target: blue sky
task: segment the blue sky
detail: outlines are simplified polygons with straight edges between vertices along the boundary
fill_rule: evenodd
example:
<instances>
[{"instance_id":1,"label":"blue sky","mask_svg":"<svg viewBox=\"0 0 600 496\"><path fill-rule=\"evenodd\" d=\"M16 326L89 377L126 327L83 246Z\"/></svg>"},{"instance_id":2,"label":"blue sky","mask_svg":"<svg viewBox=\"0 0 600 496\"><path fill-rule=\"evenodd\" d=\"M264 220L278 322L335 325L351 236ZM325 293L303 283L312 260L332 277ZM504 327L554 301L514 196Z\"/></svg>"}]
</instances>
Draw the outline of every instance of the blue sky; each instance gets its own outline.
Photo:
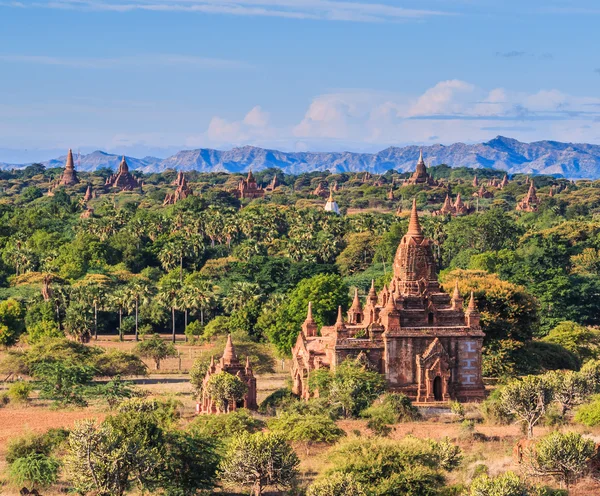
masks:
<instances>
[{"instance_id":1,"label":"blue sky","mask_svg":"<svg viewBox=\"0 0 600 496\"><path fill-rule=\"evenodd\" d=\"M600 3L596 0L352 0L0 0L0 161L19 162L51 158L69 147L85 152L97 149L134 155L166 156L178 150L201 147L227 148L248 144L290 150L341 150L374 151L393 145L484 141L500 134L526 141L543 139L600 143L600 31Z\"/></svg>"}]
</instances>

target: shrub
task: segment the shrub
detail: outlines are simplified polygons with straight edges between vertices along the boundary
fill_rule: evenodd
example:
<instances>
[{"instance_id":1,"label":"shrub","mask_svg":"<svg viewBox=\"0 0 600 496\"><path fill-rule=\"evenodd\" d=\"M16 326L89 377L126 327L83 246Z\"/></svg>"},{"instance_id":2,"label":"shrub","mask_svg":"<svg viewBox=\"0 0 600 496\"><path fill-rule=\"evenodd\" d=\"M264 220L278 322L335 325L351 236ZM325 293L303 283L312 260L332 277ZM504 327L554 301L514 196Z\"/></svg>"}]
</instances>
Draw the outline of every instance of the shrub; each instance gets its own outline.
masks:
<instances>
[{"instance_id":1,"label":"shrub","mask_svg":"<svg viewBox=\"0 0 600 496\"><path fill-rule=\"evenodd\" d=\"M505 409L502 406L501 398L502 388L500 387L493 390L485 400L481 403L480 410L484 418L485 422L498 425L510 425L514 420L514 415L506 413Z\"/></svg>"},{"instance_id":2,"label":"shrub","mask_svg":"<svg viewBox=\"0 0 600 496\"><path fill-rule=\"evenodd\" d=\"M59 403L66 404L74 404L80 406L85 406L86 402L83 397L85 392L85 388L90 382L94 375L95 371L92 367L81 365L75 365L69 362L49 362L36 365L33 372L35 379L40 383L40 397L53 400Z\"/></svg>"},{"instance_id":3,"label":"shrub","mask_svg":"<svg viewBox=\"0 0 600 496\"><path fill-rule=\"evenodd\" d=\"M596 395L591 398L589 402L585 404L578 407L575 413L575 421L589 427L594 427L600 424L600 395Z\"/></svg>"},{"instance_id":4,"label":"shrub","mask_svg":"<svg viewBox=\"0 0 600 496\"><path fill-rule=\"evenodd\" d=\"M59 428L57 429L51 429L42 434L29 434L10 440L7 447L6 460L8 464L12 464L16 460L20 458L25 458L31 455L39 454L48 456L68 438L69 431Z\"/></svg>"},{"instance_id":5,"label":"shrub","mask_svg":"<svg viewBox=\"0 0 600 496\"><path fill-rule=\"evenodd\" d=\"M292 448L283 437L270 433L257 433L253 434L243 434L233 440L229 447L221 465L223 480L227 483L251 487L256 495L261 495L265 486L274 486L282 488L289 487L295 482L298 472L299 459Z\"/></svg>"},{"instance_id":6,"label":"shrub","mask_svg":"<svg viewBox=\"0 0 600 496\"><path fill-rule=\"evenodd\" d=\"M596 448L593 440L584 438L580 434L573 432L562 433L555 431L541 439L536 445L532 458L533 465L536 473L544 475L549 475L566 484L567 488L588 471L590 461L596 453Z\"/></svg>"},{"instance_id":7,"label":"shrub","mask_svg":"<svg viewBox=\"0 0 600 496\"><path fill-rule=\"evenodd\" d=\"M26 484L32 487L46 487L55 483L58 477L59 462L55 458L47 456L43 454L32 454L22 458L17 458L11 465L9 471L10 477L13 482L18 485Z\"/></svg>"},{"instance_id":8,"label":"shrub","mask_svg":"<svg viewBox=\"0 0 600 496\"><path fill-rule=\"evenodd\" d=\"M0 408L1 408L9 404L10 403L10 399L8 393L6 392L2 392L4 393L0 393Z\"/></svg>"},{"instance_id":9,"label":"shrub","mask_svg":"<svg viewBox=\"0 0 600 496\"><path fill-rule=\"evenodd\" d=\"M194 431L211 438L229 439L244 433L253 433L259 431L265 426L264 422L254 417L246 409L239 409L232 412L221 415L200 415L195 418L190 427Z\"/></svg>"},{"instance_id":10,"label":"shrub","mask_svg":"<svg viewBox=\"0 0 600 496\"><path fill-rule=\"evenodd\" d=\"M160 370L160 362L166 358L178 356L178 353L174 345L163 340L158 334L154 334L151 338L138 343L135 348L135 353L141 357L154 360L156 370Z\"/></svg>"},{"instance_id":11,"label":"shrub","mask_svg":"<svg viewBox=\"0 0 600 496\"><path fill-rule=\"evenodd\" d=\"M345 435L344 431L328 416L323 414L313 415L303 415L295 413L284 412L277 417L269 421L268 425L270 430L281 435L290 441L305 443L307 455L309 454L310 447L314 444L331 444L335 442Z\"/></svg>"},{"instance_id":12,"label":"shrub","mask_svg":"<svg viewBox=\"0 0 600 496\"><path fill-rule=\"evenodd\" d=\"M543 341L559 345L576 355L581 364L591 359L597 358L600 353L600 332L596 330L583 326L571 321L566 321L560 323L543 338Z\"/></svg>"},{"instance_id":13,"label":"shrub","mask_svg":"<svg viewBox=\"0 0 600 496\"><path fill-rule=\"evenodd\" d=\"M56 322L52 320L42 320L27 327L27 342L30 344L34 344L50 338L63 338L65 333L61 330Z\"/></svg>"},{"instance_id":14,"label":"shrub","mask_svg":"<svg viewBox=\"0 0 600 496\"><path fill-rule=\"evenodd\" d=\"M22 381L17 381L11 385L8 391L8 395L11 400L15 402L19 402L24 403L29 401L29 397L33 390L33 386L30 382Z\"/></svg>"},{"instance_id":15,"label":"shrub","mask_svg":"<svg viewBox=\"0 0 600 496\"><path fill-rule=\"evenodd\" d=\"M526 484L513 472L507 472L494 478L484 475L477 477L472 483L468 493L469 496L529 496L530 493Z\"/></svg>"},{"instance_id":16,"label":"shrub","mask_svg":"<svg viewBox=\"0 0 600 496\"><path fill-rule=\"evenodd\" d=\"M366 492L362 485L358 482L353 474L349 473L336 473L319 479L309 486L307 493L307 496L366 496Z\"/></svg>"},{"instance_id":17,"label":"shrub","mask_svg":"<svg viewBox=\"0 0 600 496\"><path fill-rule=\"evenodd\" d=\"M203 387L203 382L207 372L210 365L210 359L207 357L203 357L195 360L189 373L190 377L190 381L195 391L197 396L201 396Z\"/></svg>"},{"instance_id":18,"label":"shrub","mask_svg":"<svg viewBox=\"0 0 600 496\"><path fill-rule=\"evenodd\" d=\"M188 340L193 341L204 334L204 326L198 321L193 321L187 325L185 330L185 334Z\"/></svg>"},{"instance_id":19,"label":"shrub","mask_svg":"<svg viewBox=\"0 0 600 496\"><path fill-rule=\"evenodd\" d=\"M407 396L399 393L389 393L377 399L374 404L362 412L362 416L369 419L367 426L377 434L382 435L387 435L391 429L389 426L400 422L408 422L420 419L420 413Z\"/></svg>"},{"instance_id":20,"label":"shrub","mask_svg":"<svg viewBox=\"0 0 600 496\"><path fill-rule=\"evenodd\" d=\"M274 415L287 404L291 401L298 399L293 396L290 388L280 388L272 393L264 399L261 403L259 407L259 412L263 414Z\"/></svg>"},{"instance_id":21,"label":"shrub","mask_svg":"<svg viewBox=\"0 0 600 496\"><path fill-rule=\"evenodd\" d=\"M451 404L450 408L452 413L458 417L460 421L464 420L465 414L465 408L463 404L457 401L453 401Z\"/></svg>"},{"instance_id":22,"label":"shrub","mask_svg":"<svg viewBox=\"0 0 600 496\"><path fill-rule=\"evenodd\" d=\"M133 354L118 350L112 350L108 352L94 357L93 365L96 370L96 375L101 377L130 376L147 376L147 367L139 357Z\"/></svg>"}]
</instances>

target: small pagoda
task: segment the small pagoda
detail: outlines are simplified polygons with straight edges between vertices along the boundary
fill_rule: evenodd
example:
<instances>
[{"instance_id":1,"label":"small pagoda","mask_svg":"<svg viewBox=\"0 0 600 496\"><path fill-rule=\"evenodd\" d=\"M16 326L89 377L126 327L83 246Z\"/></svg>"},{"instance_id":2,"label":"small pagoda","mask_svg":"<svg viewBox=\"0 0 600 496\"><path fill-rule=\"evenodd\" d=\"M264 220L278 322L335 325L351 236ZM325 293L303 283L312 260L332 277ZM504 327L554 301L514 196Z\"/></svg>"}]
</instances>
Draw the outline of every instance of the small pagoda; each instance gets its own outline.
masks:
<instances>
[{"instance_id":1,"label":"small pagoda","mask_svg":"<svg viewBox=\"0 0 600 496\"><path fill-rule=\"evenodd\" d=\"M536 212L539 207L539 200L536 193L536 189L533 180L531 180L529 189L527 194L521 201L517 203L516 209L517 211L532 212Z\"/></svg>"},{"instance_id":2,"label":"small pagoda","mask_svg":"<svg viewBox=\"0 0 600 496\"><path fill-rule=\"evenodd\" d=\"M208 414L219 413L221 408L210 396L207 391L207 385L212 375L224 372L228 373L237 377L247 385L247 392L242 401L238 402L231 401L228 410L232 411L242 407L251 410L257 410L257 390L256 381L248 358L243 366L237 356L230 334L229 333L223 355L217 363L212 356L209 368L203 381L203 389L199 412Z\"/></svg>"},{"instance_id":3,"label":"small pagoda","mask_svg":"<svg viewBox=\"0 0 600 496\"><path fill-rule=\"evenodd\" d=\"M405 181L404 185L419 185L436 186L438 183L434 180L432 176L427 173L426 165L423 158L422 150L421 149L419 159L417 163L415 171L410 178Z\"/></svg>"},{"instance_id":4,"label":"small pagoda","mask_svg":"<svg viewBox=\"0 0 600 496\"><path fill-rule=\"evenodd\" d=\"M129 167L124 156L123 156L117 173L110 176L106 181L105 185L106 187L118 189L122 191L131 191L142 187L142 183L135 178L129 171Z\"/></svg>"},{"instance_id":5,"label":"small pagoda","mask_svg":"<svg viewBox=\"0 0 600 496\"><path fill-rule=\"evenodd\" d=\"M240 199L249 199L262 198L265 194L265 190L257 185L257 183L250 169L247 176L245 179L241 179L234 193L235 196Z\"/></svg>"},{"instance_id":6,"label":"small pagoda","mask_svg":"<svg viewBox=\"0 0 600 496\"><path fill-rule=\"evenodd\" d=\"M69 149L67 156L65 168L61 177L58 184L60 186L69 186L74 185L80 183L74 166L73 154L71 149Z\"/></svg>"},{"instance_id":7,"label":"small pagoda","mask_svg":"<svg viewBox=\"0 0 600 496\"><path fill-rule=\"evenodd\" d=\"M183 172L181 170L177 176L177 177L173 183L177 188L173 194L167 193L163 205L172 205L176 203L181 200L193 195L193 192L188 183Z\"/></svg>"}]
</instances>

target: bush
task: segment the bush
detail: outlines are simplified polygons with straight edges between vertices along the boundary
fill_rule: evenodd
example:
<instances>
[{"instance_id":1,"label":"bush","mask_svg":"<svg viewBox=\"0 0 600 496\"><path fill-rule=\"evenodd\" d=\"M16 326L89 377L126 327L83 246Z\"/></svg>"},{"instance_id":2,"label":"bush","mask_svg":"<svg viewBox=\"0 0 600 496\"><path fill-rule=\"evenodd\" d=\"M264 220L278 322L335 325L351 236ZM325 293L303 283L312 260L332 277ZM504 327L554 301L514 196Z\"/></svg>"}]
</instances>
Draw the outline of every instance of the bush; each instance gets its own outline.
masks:
<instances>
[{"instance_id":1,"label":"bush","mask_svg":"<svg viewBox=\"0 0 600 496\"><path fill-rule=\"evenodd\" d=\"M556 431L537 441L532 457L536 474L549 475L561 482L566 484L567 488L587 472L589 468L589 463L596 453L596 448L593 440L584 438L580 434L573 432L563 433Z\"/></svg>"},{"instance_id":2,"label":"bush","mask_svg":"<svg viewBox=\"0 0 600 496\"><path fill-rule=\"evenodd\" d=\"M498 387L492 391L486 399L481 403L480 410L486 423L498 425L508 425L514 422L514 415L506 413L505 409L502 407L501 396L502 388Z\"/></svg>"},{"instance_id":3,"label":"bush","mask_svg":"<svg viewBox=\"0 0 600 496\"><path fill-rule=\"evenodd\" d=\"M465 409L463 404L457 401L453 401L451 404L451 412L458 417L460 421L464 420L465 414Z\"/></svg>"},{"instance_id":4,"label":"bush","mask_svg":"<svg viewBox=\"0 0 600 496\"><path fill-rule=\"evenodd\" d=\"M376 400L374 404L362 412L361 416L369 419L367 426L377 434L382 435L387 435L392 429L388 426L401 422L408 422L417 420L421 417L418 410L412 403L408 397L399 393L389 393Z\"/></svg>"},{"instance_id":5,"label":"bush","mask_svg":"<svg viewBox=\"0 0 600 496\"><path fill-rule=\"evenodd\" d=\"M42 320L27 327L27 342L30 344L34 344L42 341L46 339L57 338L63 338L65 333L61 330L56 322L52 320Z\"/></svg>"},{"instance_id":6,"label":"bush","mask_svg":"<svg viewBox=\"0 0 600 496\"><path fill-rule=\"evenodd\" d=\"M527 486L517 475L512 472L507 472L494 478L484 475L477 477L472 483L468 493L469 496L528 496L531 494Z\"/></svg>"},{"instance_id":7,"label":"bush","mask_svg":"<svg viewBox=\"0 0 600 496\"><path fill-rule=\"evenodd\" d=\"M224 316L218 316L212 320L205 326L203 334L207 339L220 335L226 335L229 331L229 319Z\"/></svg>"},{"instance_id":8,"label":"bush","mask_svg":"<svg viewBox=\"0 0 600 496\"><path fill-rule=\"evenodd\" d=\"M259 407L259 412L263 414L271 415L275 415L277 412L279 410L292 400L296 399L292 393L291 388L280 388L272 393L264 399L261 403Z\"/></svg>"},{"instance_id":9,"label":"bush","mask_svg":"<svg viewBox=\"0 0 600 496\"><path fill-rule=\"evenodd\" d=\"M109 352L96 356L92 364L96 370L96 376L103 377L111 377L120 376L124 377L131 376L147 376L147 367L139 357L133 354L118 350L111 350Z\"/></svg>"},{"instance_id":10,"label":"bush","mask_svg":"<svg viewBox=\"0 0 600 496\"><path fill-rule=\"evenodd\" d=\"M201 396L203 387L203 382L205 378L207 372L210 365L210 359L207 357L203 357L195 360L189 373L190 377L190 381L194 389L197 396Z\"/></svg>"},{"instance_id":11,"label":"bush","mask_svg":"<svg viewBox=\"0 0 600 496\"><path fill-rule=\"evenodd\" d=\"M366 492L362 485L355 478L354 474L336 473L319 479L309 486L307 493L307 496L366 496Z\"/></svg>"},{"instance_id":12,"label":"bush","mask_svg":"<svg viewBox=\"0 0 600 496\"><path fill-rule=\"evenodd\" d=\"M190 427L193 431L211 438L229 439L244 433L252 433L257 432L265 427L265 423L259 419L253 417L246 409L239 409L232 412L221 415L200 415L195 418Z\"/></svg>"},{"instance_id":13,"label":"bush","mask_svg":"<svg viewBox=\"0 0 600 496\"><path fill-rule=\"evenodd\" d=\"M16 459L11 465L9 470L10 478L15 484L20 485L26 484L32 487L46 487L55 483L58 477L59 462L55 458L40 454L31 454L26 457Z\"/></svg>"},{"instance_id":14,"label":"bush","mask_svg":"<svg viewBox=\"0 0 600 496\"><path fill-rule=\"evenodd\" d=\"M590 400L590 402L585 404L578 407L575 413L575 421L589 427L594 427L600 424L600 395L594 395Z\"/></svg>"},{"instance_id":15,"label":"bush","mask_svg":"<svg viewBox=\"0 0 600 496\"><path fill-rule=\"evenodd\" d=\"M66 440L70 432L64 429L49 429L46 433L40 434L29 434L10 440L7 447L6 460L8 464L12 464L15 460L38 454L48 456Z\"/></svg>"},{"instance_id":16,"label":"bush","mask_svg":"<svg viewBox=\"0 0 600 496\"><path fill-rule=\"evenodd\" d=\"M10 399L8 393L6 392L2 392L4 393L0 393L0 408L1 408L9 404L10 403Z\"/></svg>"},{"instance_id":17,"label":"bush","mask_svg":"<svg viewBox=\"0 0 600 496\"><path fill-rule=\"evenodd\" d=\"M198 321L193 321L187 325L185 330L185 334L188 340L193 341L204 334L204 326Z\"/></svg>"},{"instance_id":18,"label":"bush","mask_svg":"<svg viewBox=\"0 0 600 496\"><path fill-rule=\"evenodd\" d=\"M178 353L174 345L163 340L158 334L154 334L151 338L138 343L135 348L135 353L141 357L154 360L156 370L160 370L160 362L166 358L178 356Z\"/></svg>"},{"instance_id":19,"label":"bush","mask_svg":"<svg viewBox=\"0 0 600 496\"><path fill-rule=\"evenodd\" d=\"M29 396L33 390L33 386L30 382L22 381L17 381L11 385L8 391L8 395L11 400L18 403L24 403L29 401Z\"/></svg>"},{"instance_id":20,"label":"bush","mask_svg":"<svg viewBox=\"0 0 600 496\"><path fill-rule=\"evenodd\" d=\"M270 430L281 435L290 441L299 442L305 444L308 456L310 448L313 444L331 444L335 442L345 435L344 431L328 416L323 414L315 415L303 415L296 413L292 413L284 412L277 417L269 421L268 425Z\"/></svg>"},{"instance_id":21,"label":"bush","mask_svg":"<svg viewBox=\"0 0 600 496\"><path fill-rule=\"evenodd\" d=\"M542 341L559 345L576 355L581 364L591 359L597 358L600 353L600 331L583 326L571 321L560 322Z\"/></svg>"}]
</instances>

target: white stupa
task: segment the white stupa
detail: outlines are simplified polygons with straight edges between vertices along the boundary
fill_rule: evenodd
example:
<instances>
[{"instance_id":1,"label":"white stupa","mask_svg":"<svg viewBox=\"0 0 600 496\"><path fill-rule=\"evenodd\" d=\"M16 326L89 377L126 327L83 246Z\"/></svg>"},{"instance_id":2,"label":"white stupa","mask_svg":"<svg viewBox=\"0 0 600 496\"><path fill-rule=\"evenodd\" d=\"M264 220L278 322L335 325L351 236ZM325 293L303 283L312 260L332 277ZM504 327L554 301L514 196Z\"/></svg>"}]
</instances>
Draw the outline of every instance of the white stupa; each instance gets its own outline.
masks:
<instances>
[{"instance_id":1,"label":"white stupa","mask_svg":"<svg viewBox=\"0 0 600 496\"><path fill-rule=\"evenodd\" d=\"M329 212L333 212L338 215L340 215L340 210L338 205L333 198L333 192L334 191L330 190L330 194L327 202L324 208L325 211Z\"/></svg>"}]
</instances>

